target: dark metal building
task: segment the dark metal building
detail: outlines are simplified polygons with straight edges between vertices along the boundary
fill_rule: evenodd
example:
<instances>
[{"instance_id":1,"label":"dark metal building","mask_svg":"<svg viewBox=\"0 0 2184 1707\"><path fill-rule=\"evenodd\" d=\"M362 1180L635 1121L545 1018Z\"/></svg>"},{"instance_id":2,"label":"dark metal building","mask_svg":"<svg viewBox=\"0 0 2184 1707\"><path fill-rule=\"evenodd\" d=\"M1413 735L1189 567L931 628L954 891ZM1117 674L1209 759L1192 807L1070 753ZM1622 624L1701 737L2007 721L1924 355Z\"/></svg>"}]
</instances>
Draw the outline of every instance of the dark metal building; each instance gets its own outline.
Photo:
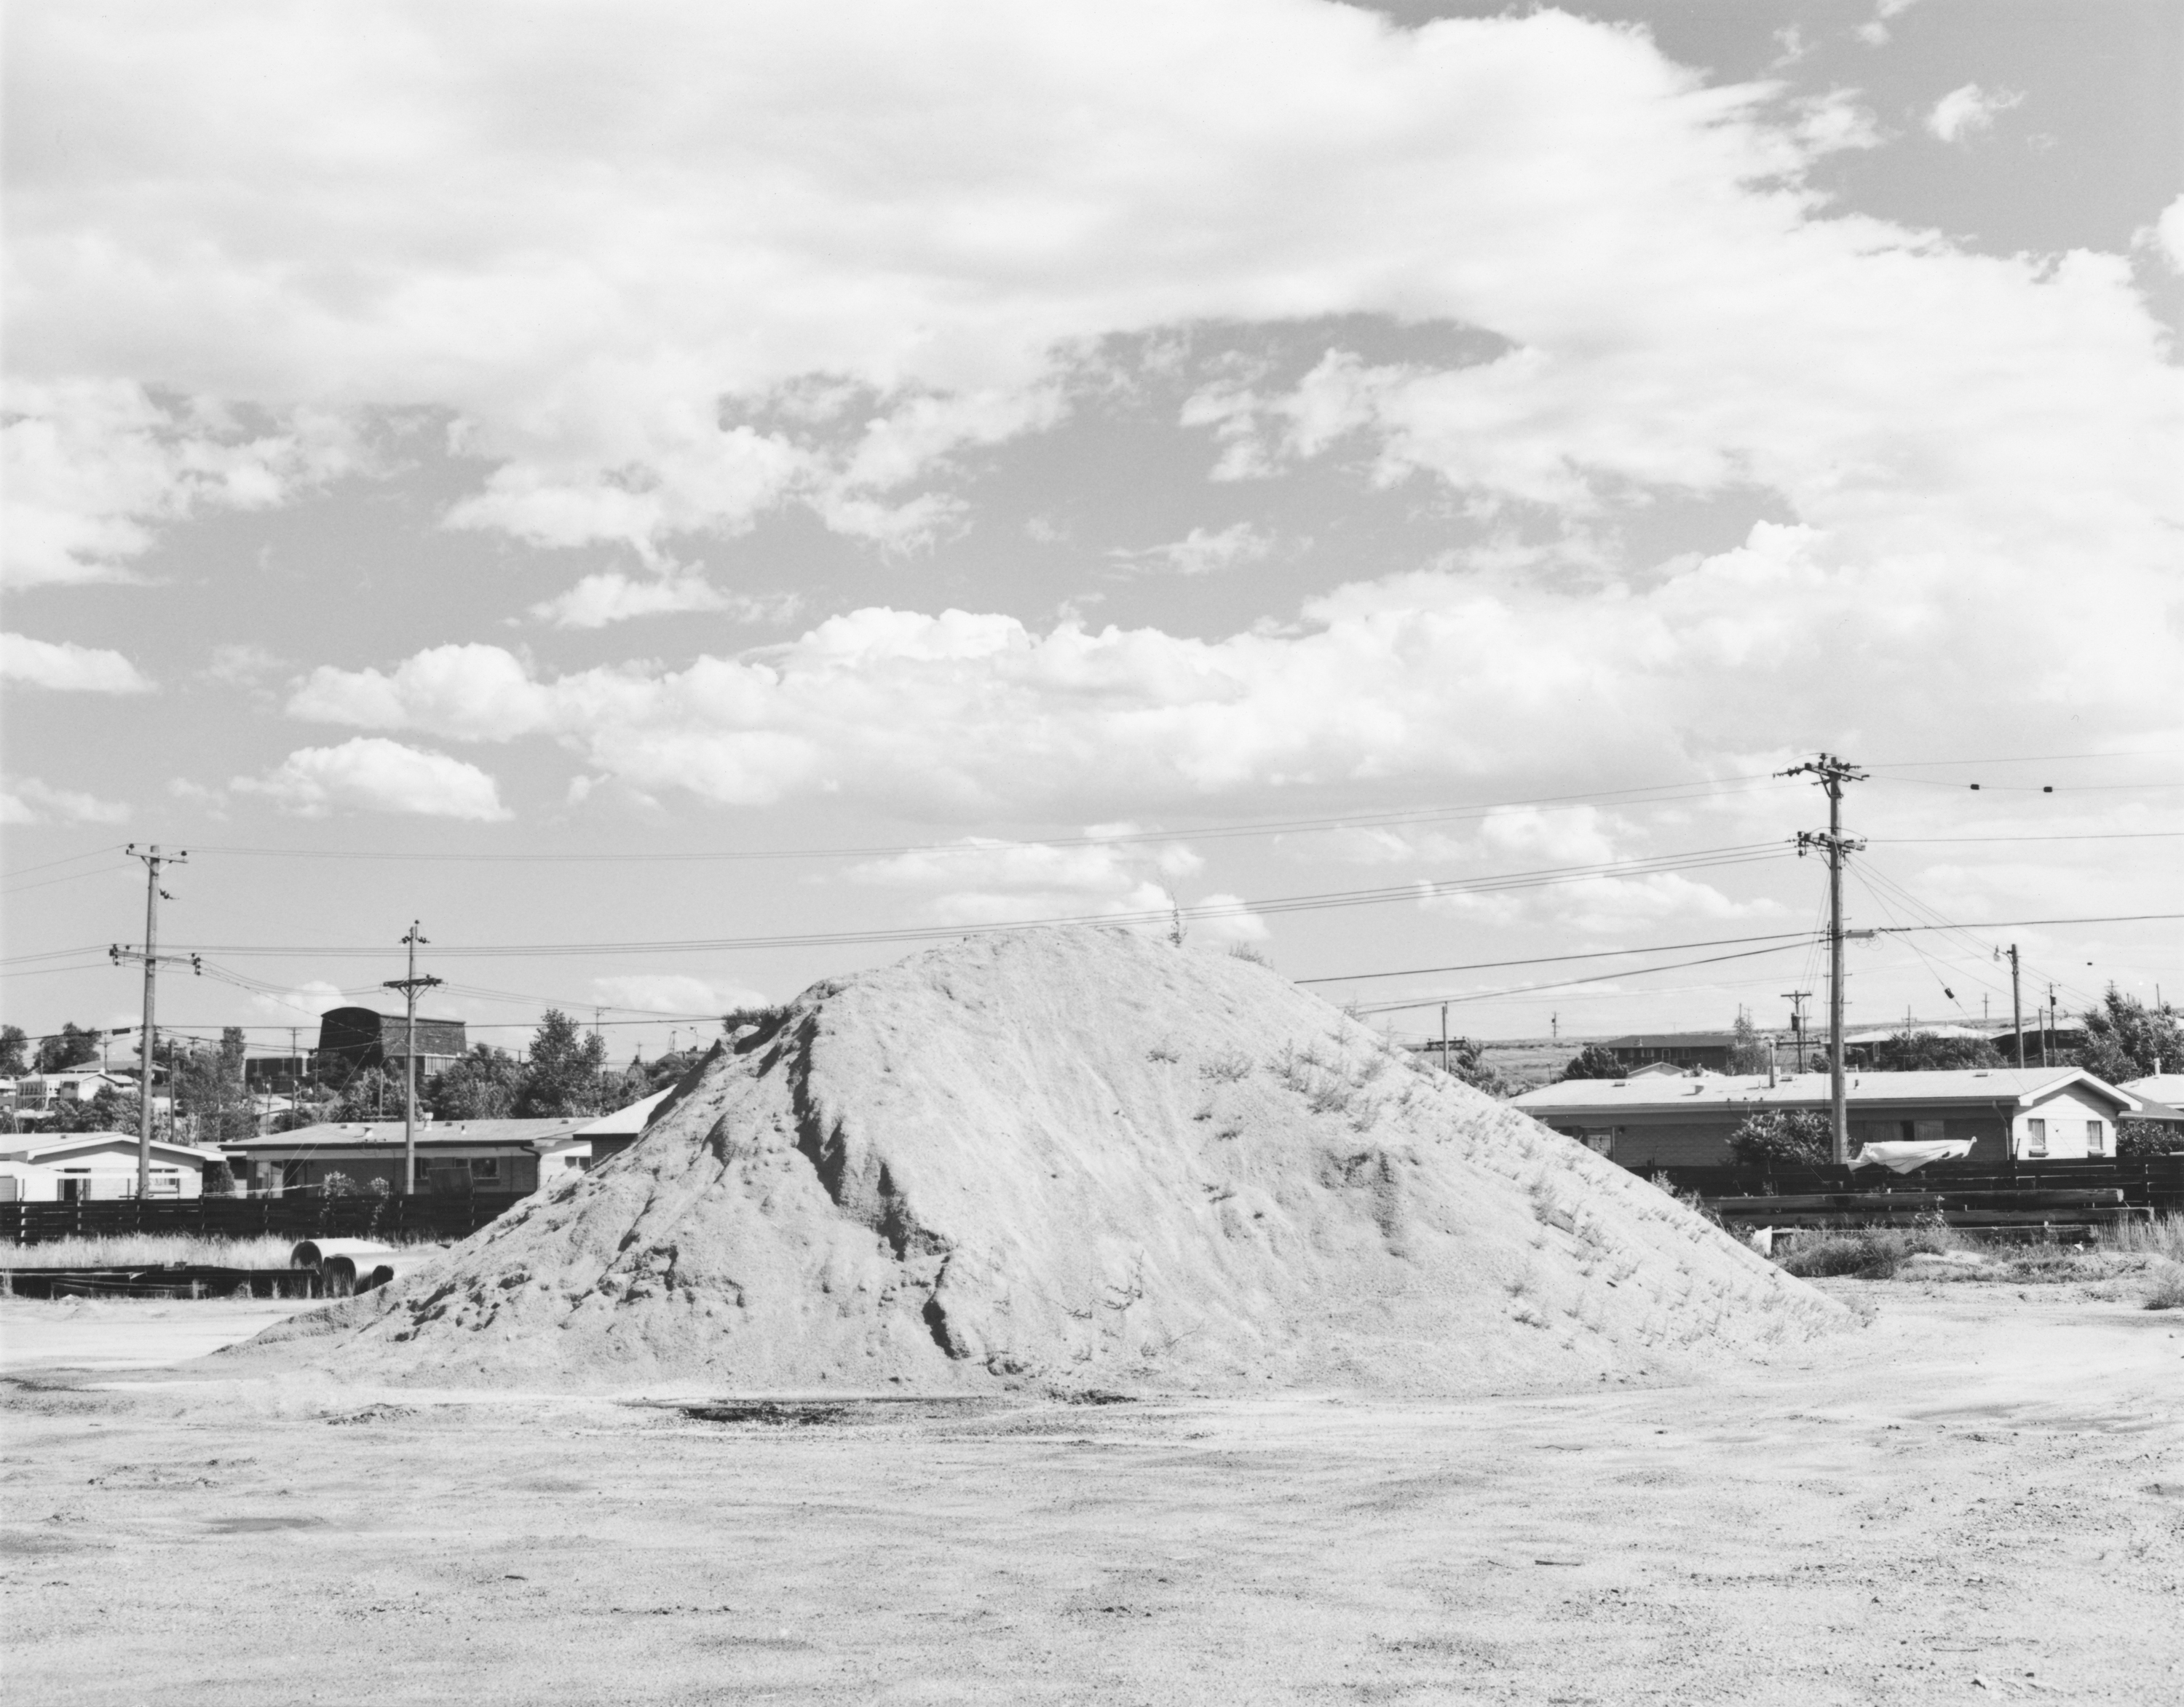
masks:
<instances>
[{"instance_id":1,"label":"dark metal building","mask_svg":"<svg viewBox=\"0 0 2184 1707\"><path fill-rule=\"evenodd\" d=\"M318 1074L325 1084L337 1088L366 1068L382 1067L398 1079L402 1076L405 1054L405 1020L402 1015L384 1015L360 1006L333 1009L322 1015L318 1049ZM419 1017L415 1023L418 1081L421 1087L433 1075L443 1070L467 1051L466 1030L462 1020Z\"/></svg>"}]
</instances>

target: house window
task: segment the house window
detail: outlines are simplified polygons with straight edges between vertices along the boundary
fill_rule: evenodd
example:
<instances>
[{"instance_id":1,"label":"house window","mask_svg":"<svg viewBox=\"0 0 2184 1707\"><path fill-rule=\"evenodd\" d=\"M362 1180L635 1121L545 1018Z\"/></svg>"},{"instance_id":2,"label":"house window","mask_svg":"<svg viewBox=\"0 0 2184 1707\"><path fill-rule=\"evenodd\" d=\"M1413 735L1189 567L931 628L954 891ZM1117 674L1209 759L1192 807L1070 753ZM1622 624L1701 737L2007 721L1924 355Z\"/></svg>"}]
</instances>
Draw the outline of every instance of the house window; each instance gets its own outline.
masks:
<instances>
[{"instance_id":1,"label":"house window","mask_svg":"<svg viewBox=\"0 0 2184 1707\"><path fill-rule=\"evenodd\" d=\"M2046 1157L2048 1152L2046 1120L2041 1118L2029 1118L2026 1122L2027 1143L2027 1155L2036 1158Z\"/></svg>"},{"instance_id":2,"label":"house window","mask_svg":"<svg viewBox=\"0 0 2184 1707\"><path fill-rule=\"evenodd\" d=\"M471 1173L475 1181L498 1181L500 1176L499 1158L471 1158L470 1164Z\"/></svg>"},{"instance_id":3,"label":"house window","mask_svg":"<svg viewBox=\"0 0 2184 1707\"><path fill-rule=\"evenodd\" d=\"M2097 1156L2104 1154L2105 1140L2105 1123L2099 1120L2088 1120L2086 1126L2086 1153L2089 1156Z\"/></svg>"},{"instance_id":4,"label":"house window","mask_svg":"<svg viewBox=\"0 0 2184 1707\"><path fill-rule=\"evenodd\" d=\"M1912 1123L1914 1141L1920 1143L1940 1142L1943 1140L1945 1132L1945 1122L1940 1120L1919 1120Z\"/></svg>"}]
</instances>

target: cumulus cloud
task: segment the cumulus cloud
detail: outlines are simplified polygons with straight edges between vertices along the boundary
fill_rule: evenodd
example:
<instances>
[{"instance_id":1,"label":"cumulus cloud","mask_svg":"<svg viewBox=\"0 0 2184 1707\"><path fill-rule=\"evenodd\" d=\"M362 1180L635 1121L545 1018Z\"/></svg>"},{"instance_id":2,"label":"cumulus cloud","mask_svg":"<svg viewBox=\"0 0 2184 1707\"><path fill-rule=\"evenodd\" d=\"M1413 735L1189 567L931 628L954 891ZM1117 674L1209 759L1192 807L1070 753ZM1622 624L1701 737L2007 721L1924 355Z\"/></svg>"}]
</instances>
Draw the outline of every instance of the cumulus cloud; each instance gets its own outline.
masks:
<instances>
[{"instance_id":1,"label":"cumulus cloud","mask_svg":"<svg viewBox=\"0 0 2184 1707\"><path fill-rule=\"evenodd\" d=\"M1138 550L1112 550L1108 556L1116 562L1134 567L1156 569L1185 575L1201 575L1266 559L1274 549L1274 537L1242 521L1217 531L1194 526L1182 540Z\"/></svg>"},{"instance_id":2,"label":"cumulus cloud","mask_svg":"<svg viewBox=\"0 0 2184 1707\"><path fill-rule=\"evenodd\" d=\"M298 404L287 409L279 423L247 421L214 397L163 400L132 379L61 375L10 380L0 415L0 464L5 468L8 516L3 572L16 586L128 580L130 562L150 548L157 525L209 510L264 509L366 463L352 425L331 411Z\"/></svg>"},{"instance_id":3,"label":"cumulus cloud","mask_svg":"<svg viewBox=\"0 0 2184 1707\"><path fill-rule=\"evenodd\" d=\"M114 650L84 647L70 642L47 642L11 632L0 635L0 677L49 689L109 693L134 693L151 691L152 685L124 655Z\"/></svg>"},{"instance_id":4,"label":"cumulus cloud","mask_svg":"<svg viewBox=\"0 0 2184 1707\"><path fill-rule=\"evenodd\" d=\"M610 570L586 576L566 593L530 607L531 616L563 628L593 629L643 616L687 613L724 613L741 622L784 621L793 619L802 602L794 593L781 593L762 598L726 592L696 575L631 576Z\"/></svg>"},{"instance_id":5,"label":"cumulus cloud","mask_svg":"<svg viewBox=\"0 0 2184 1707\"><path fill-rule=\"evenodd\" d=\"M2118 732L2167 730L2174 716L2142 691L2175 667L2175 644L2163 620L2123 625L2050 595L2083 564L2000 551L1976 564L1938 541L1913 542L1870 561L1817 529L1760 523L1741 548L1669 565L1652 587L1561 589L1548 578L1492 572L1421 572L1353 585L1305 602L1297 619L1211 640L1065 621L1041 633L1005 614L866 609L831 618L792 642L671 669L638 663L542 677L504 649L477 645L433 648L389 670L320 668L291 699L292 714L355 727L481 741L548 737L578 754L588 769L643 791L747 806L821 794L926 815L1118 814L1213 798L1272 809L1295 788L1502 778L1612 786L1808 748L1852 704L1891 728L1975 732L1991 751L2034 742L2058 714ZM2176 610L2178 590L2151 547L2103 564L2104 609ZM1997 696L1994 659L2011 659L2008 694Z\"/></svg>"},{"instance_id":6,"label":"cumulus cloud","mask_svg":"<svg viewBox=\"0 0 2184 1707\"><path fill-rule=\"evenodd\" d=\"M512 815L501 805L494 780L477 767L448 755L411 748L383 738L358 737L337 747L299 748L262 779L237 776L229 786L237 792L265 797L287 811L304 817L324 817L340 809L387 812L486 821L505 820Z\"/></svg>"},{"instance_id":7,"label":"cumulus cloud","mask_svg":"<svg viewBox=\"0 0 2184 1707\"><path fill-rule=\"evenodd\" d=\"M1886 45L1892 37L1887 22L1908 9L1915 0L1877 0L1874 17L1857 27L1853 33L1866 45L1876 47Z\"/></svg>"},{"instance_id":8,"label":"cumulus cloud","mask_svg":"<svg viewBox=\"0 0 2184 1707\"><path fill-rule=\"evenodd\" d=\"M2164 210L2149 231L2140 235L2157 244L2172 270L2184 275L2184 194L2180 194Z\"/></svg>"},{"instance_id":9,"label":"cumulus cloud","mask_svg":"<svg viewBox=\"0 0 2184 1707\"><path fill-rule=\"evenodd\" d=\"M2020 104L2024 98L2022 92L2006 90L1985 91L1977 83L1967 83L1942 96L1925 119L1925 128L1945 144L1970 140L1970 136L1991 128L1997 115Z\"/></svg>"},{"instance_id":10,"label":"cumulus cloud","mask_svg":"<svg viewBox=\"0 0 2184 1707\"><path fill-rule=\"evenodd\" d=\"M2120 275L1955 255L1927 236L1823 211L1802 177L1815 157L1865 138L1845 99L1800 106L1770 85L1710 88L1638 34L1552 12L1396 28L1362 8L1289 0L827 8L776 3L726 8L644 3L610 29L585 10L401 5L371 14L277 7L46 8L20 19L11 258L20 280L14 354L52 394L40 432L75 436L80 454L44 453L40 560L104 573L142 549L146 528L197 506L272 500L320 476L332 445L297 412L425 406L453 417L454 447L493 465L449 517L550 545L621 540L654 560L677 533L734 531L788 503L883 546L915 547L961 524L947 475L967 454L1058 420L1078 354L1109 336L1211 320L1261 323L1356 314L1468 325L1507 345L1501 362L1373 386L1341 366L1322 377L1334 425L1396 438L1384 474L1421 466L1496 499L1563 501L1604 479L1709 489L1754 476L1916 509L1939 399L1986 423L1995 350L2021 351L2050 408L2116 376L2131 393L2158 365L2147 320ZM115 372L265 406L266 425L239 438L156 403ZM48 141L75 128L103 137L96 156Z\"/></svg>"},{"instance_id":11,"label":"cumulus cloud","mask_svg":"<svg viewBox=\"0 0 2184 1707\"><path fill-rule=\"evenodd\" d=\"M0 823L29 826L41 823L117 824L127 821L131 813L126 805L103 801L90 794L50 786L34 777L17 777L0 784Z\"/></svg>"},{"instance_id":12,"label":"cumulus cloud","mask_svg":"<svg viewBox=\"0 0 2184 1707\"><path fill-rule=\"evenodd\" d=\"M934 892L924 904L923 917L944 924L992 925L1059 917L1157 915L1155 928L1166 928L1170 910L1182 904L1172 886L1203 868L1201 856L1179 843L1101 842L1071 845L1017 842L973 837L955 844L865 862L850 870L852 881ZM1212 909L1206 927L1224 940L1256 940L1264 926L1233 896L1217 896L1189 904L1194 915L1201 907Z\"/></svg>"}]
</instances>

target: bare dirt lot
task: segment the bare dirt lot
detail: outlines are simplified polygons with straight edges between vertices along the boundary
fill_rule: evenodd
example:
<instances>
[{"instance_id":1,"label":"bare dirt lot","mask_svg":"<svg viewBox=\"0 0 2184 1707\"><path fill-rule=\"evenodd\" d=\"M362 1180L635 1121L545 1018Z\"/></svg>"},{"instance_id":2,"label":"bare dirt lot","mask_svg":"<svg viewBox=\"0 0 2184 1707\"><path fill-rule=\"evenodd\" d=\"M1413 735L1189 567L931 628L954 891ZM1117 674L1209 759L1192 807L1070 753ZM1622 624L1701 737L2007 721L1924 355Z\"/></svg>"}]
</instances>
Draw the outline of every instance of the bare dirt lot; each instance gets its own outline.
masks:
<instances>
[{"instance_id":1,"label":"bare dirt lot","mask_svg":"<svg viewBox=\"0 0 2184 1707\"><path fill-rule=\"evenodd\" d=\"M1196 1702L2184 1701L2184 1319L2081 1288L1836 1282L1827 1289L1872 1307L1869 1326L1769 1367L1674 1388L1433 1404L1303 1398L1089 1405L1037 1402L877 1406L818 1421L701 1420L671 1404L347 1389L285 1379L229 1380L207 1365L122 1372L259 1326L266 1305L0 1306L8 1361L3 1565L10 1699L25 1703Z\"/></svg>"}]
</instances>

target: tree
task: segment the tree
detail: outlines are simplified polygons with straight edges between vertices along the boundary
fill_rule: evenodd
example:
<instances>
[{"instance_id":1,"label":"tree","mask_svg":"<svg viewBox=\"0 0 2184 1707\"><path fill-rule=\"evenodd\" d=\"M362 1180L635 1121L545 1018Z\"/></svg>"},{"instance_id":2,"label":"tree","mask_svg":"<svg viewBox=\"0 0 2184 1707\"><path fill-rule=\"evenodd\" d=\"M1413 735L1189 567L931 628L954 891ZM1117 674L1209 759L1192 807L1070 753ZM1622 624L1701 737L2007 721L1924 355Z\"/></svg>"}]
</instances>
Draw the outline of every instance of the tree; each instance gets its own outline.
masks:
<instances>
[{"instance_id":1,"label":"tree","mask_svg":"<svg viewBox=\"0 0 2184 1707\"><path fill-rule=\"evenodd\" d=\"M36 1058L36 1070L42 1073L62 1071L97 1061L99 1053L99 1032L80 1029L72 1022L64 1022L59 1033L40 1039Z\"/></svg>"},{"instance_id":2,"label":"tree","mask_svg":"<svg viewBox=\"0 0 2184 1707\"><path fill-rule=\"evenodd\" d=\"M20 1077L27 1072L27 1035L21 1027L10 1025L0 1028L0 1076Z\"/></svg>"},{"instance_id":3,"label":"tree","mask_svg":"<svg viewBox=\"0 0 2184 1707\"><path fill-rule=\"evenodd\" d=\"M1740 1009L1734 1025L1726 1070L1733 1074L1754 1074L1766 1071L1771 1063L1771 1044L1760 1037L1748 1014Z\"/></svg>"},{"instance_id":4,"label":"tree","mask_svg":"<svg viewBox=\"0 0 2184 1707\"><path fill-rule=\"evenodd\" d=\"M337 1123L360 1123L400 1117L402 1111L403 1086L380 1067L369 1067L353 1073L332 1103L325 1108L324 1119Z\"/></svg>"},{"instance_id":5,"label":"tree","mask_svg":"<svg viewBox=\"0 0 2184 1707\"><path fill-rule=\"evenodd\" d=\"M1597 1043L1586 1044L1564 1067L1559 1077L1562 1081L1621 1079L1626 1077L1628 1070L1609 1049Z\"/></svg>"},{"instance_id":6,"label":"tree","mask_svg":"<svg viewBox=\"0 0 2184 1707\"><path fill-rule=\"evenodd\" d=\"M478 1044L428 1082L422 1093L422 1102L436 1118L444 1120L470 1120L508 1118L513 1114L525 1087L526 1065L507 1051L486 1044Z\"/></svg>"},{"instance_id":7,"label":"tree","mask_svg":"<svg viewBox=\"0 0 2184 1707\"><path fill-rule=\"evenodd\" d=\"M2161 1155L2184 1151L2184 1128L2172 1123L2126 1118L2118 1122L2116 1154L2120 1157L2140 1157Z\"/></svg>"},{"instance_id":8,"label":"tree","mask_svg":"<svg viewBox=\"0 0 2184 1707\"><path fill-rule=\"evenodd\" d=\"M1483 1059L1483 1045L1468 1038L1451 1038L1447 1051L1447 1071L1463 1082L1495 1097L1511 1095L1515 1087ZM1438 1061L1440 1053L1437 1049L1432 1058Z\"/></svg>"},{"instance_id":9,"label":"tree","mask_svg":"<svg viewBox=\"0 0 2184 1707\"><path fill-rule=\"evenodd\" d=\"M2001 1059L1992 1043L1982 1037L1947 1037L1933 1032L1912 1031L1895 1034L1878 1043L1846 1052L1847 1064L1864 1070L1885 1072L1960 1070L2001 1066Z\"/></svg>"},{"instance_id":10,"label":"tree","mask_svg":"<svg viewBox=\"0 0 2184 1707\"><path fill-rule=\"evenodd\" d=\"M549 1009L529 1046L528 1064L515 1112L521 1116L566 1116L598 1113L602 1098L601 1077L606 1054L603 1037L585 1035L572 1018L556 1009Z\"/></svg>"},{"instance_id":11,"label":"tree","mask_svg":"<svg viewBox=\"0 0 2184 1707\"><path fill-rule=\"evenodd\" d=\"M240 1027L226 1027L217 1047L195 1049L178 1059L171 1068L176 1113L193 1118L196 1142L207 1144L236 1141L256 1135L258 1112L245 1081L246 1044Z\"/></svg>"},{"instance_id":12,"label":"tree","mask_svg":"<svg viewBox=\"0 0 2184 1707\"><path fill-rule=\"evenodd\" d=\"M2082 1015L2086 1041L2075 1056L2075 1064L2109 1083L2119 1083L2168 1070L2184 1070L2184 1031L2176 1010L2166 1005L2150 1010L2137 999L2124 995L2111 983L2099 1004Z\"/></svg>"},{"instance_id":13,"label":"tree","mask_svg":"<svg viewBox=\"0 0 2184 1707\"><path fill-rule=\"evenodd\" d=\"M1763 1109L1750 1115L1732 1132L1728 1141L1729 1149L1741 1164L1769 1169L1780 1165L1824 1165L1832 1159L1832 1138L1828 1118L1817 1111L1804 1109Z\"/></svg>"}]
</instances>

